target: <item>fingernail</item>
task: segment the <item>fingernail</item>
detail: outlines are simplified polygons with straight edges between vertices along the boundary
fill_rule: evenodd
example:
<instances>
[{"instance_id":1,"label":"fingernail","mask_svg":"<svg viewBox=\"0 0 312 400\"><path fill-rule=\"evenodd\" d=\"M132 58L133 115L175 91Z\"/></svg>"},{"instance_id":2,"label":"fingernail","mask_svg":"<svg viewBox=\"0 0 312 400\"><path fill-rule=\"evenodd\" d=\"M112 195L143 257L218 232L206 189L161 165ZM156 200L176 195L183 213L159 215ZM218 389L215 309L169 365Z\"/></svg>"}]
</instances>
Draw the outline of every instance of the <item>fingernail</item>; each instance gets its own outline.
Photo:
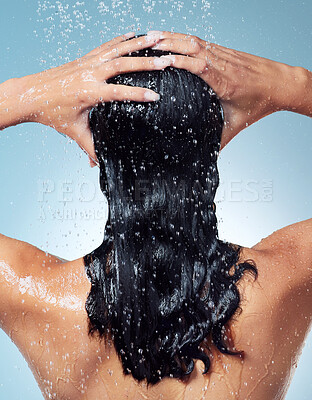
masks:
<instances>
[{"instance_id":1,"label":"fingernail","mask_svg":"<svg viewBox=\"0 0 312 400\"><path fill-rule=\"evenodd\" d=\"M154 59L154 65L157 67L166 67L170 65L171 65L172 60L168 59L164 59L164 55L163 57L157 58Z\"/></svg>"},{"instance_id":2,"label":"fingernail","mask_svg":"<svg viewBox=\"0 0 312 400\"><path fill-rule=\"evenodd\" d=\"M164 33L162 31L152 30L151 30L147 32L147 35L151 35L158 34L156 35L161 35Z\"/></svg>"},{"instance_id":3,"label":"fingernail","mask_svg":"<svg viewBox=\"0 0 312 400\"><path fill-rule=\"evenodd\" d=\"M133 38L135 36L135 32L129 32L123 35L126 39Z\"/></svg>"},{"instance_id":4,"label":"fingernail","mask_svg":"<svg viewBox=\"0 0 312 400\"><path fill-rule=\"evenodd\" d=\"M156 45L151 48L154 49L159 49L161 47L160 44L161 43L157 43Z\"/></svg>"},{"instance_id":5,"label":"fingernail","mask_svg":"<svg viewBox=\"0 0 312 400\"><path fill-rule=\"evenodd\" d=\"M175 56L173 55L165 55L160 57L161 59L165 59L169 61L170 61L170 65L175 62Z\"/></svg>"},{"instance_id":6,"label":"fingernail","mask_svg":"<svg viewBox=\"0 0 312 400\"><path fill-rule=\"evenodd\" d=\"M158 101L160 99L160 95L154 92L148 91L147 90L144 94L144 96L145 100L150 101Z\"/></svg>"},{"instance_id":7,"label":"fingernail","mask_svg":"<svg viewBox=\"0 0 312 400\"><path fill-rule=\"evenodd\" d=\"M147 33L146 37L145 35L145 40L148 42L154 42L160 39L163 39L164 38L161 32L157 32L155 33Z\"/></svg>"}]
</instances>

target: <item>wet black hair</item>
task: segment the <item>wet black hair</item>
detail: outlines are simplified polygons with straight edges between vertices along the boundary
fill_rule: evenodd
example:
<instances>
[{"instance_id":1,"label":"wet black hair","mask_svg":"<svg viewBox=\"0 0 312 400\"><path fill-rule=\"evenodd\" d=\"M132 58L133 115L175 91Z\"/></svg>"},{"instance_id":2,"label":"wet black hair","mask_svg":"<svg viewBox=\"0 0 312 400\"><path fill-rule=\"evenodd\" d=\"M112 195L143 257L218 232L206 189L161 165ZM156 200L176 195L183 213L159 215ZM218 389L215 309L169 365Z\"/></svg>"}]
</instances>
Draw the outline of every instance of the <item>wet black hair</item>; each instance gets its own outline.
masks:
<instances>
[{"instance_id":1,"label":"wet black hair","mask_svg":"<svg viewBox=\"0 0 312 400\"><path fill-rule=\"evenodd\" d=\"M150 88L160 94L160 100L155 102L113 102L100 104L90 112L90 126L93 136L96 154L100 164L100 186L108 201L109 212L102 245L84 257L87 275L92 284L85 308L89 318L89 332L107 340L111 337L122 364L124 374L131 374L138 381L146 380L147 384L155 384L164 377L182 378L192 372L195 358L202 360L205 366L204 374L208 372L211 360L202 344L208 336L221 353L237 355L244 352L230 350L226 342L224 326L239 309L240 297L236 284L246 270L257 276L257 267L249 260L238 264L241 247L219 240L214 200L219 181L217 162L223 124L222 110L218 98L211 88L199 77L185 70L169 67L162 71L136 72L119 75L106 82ZM148 49L138 51L130 56L159 56L169 53Z\"/></svg>"}]
</instances>

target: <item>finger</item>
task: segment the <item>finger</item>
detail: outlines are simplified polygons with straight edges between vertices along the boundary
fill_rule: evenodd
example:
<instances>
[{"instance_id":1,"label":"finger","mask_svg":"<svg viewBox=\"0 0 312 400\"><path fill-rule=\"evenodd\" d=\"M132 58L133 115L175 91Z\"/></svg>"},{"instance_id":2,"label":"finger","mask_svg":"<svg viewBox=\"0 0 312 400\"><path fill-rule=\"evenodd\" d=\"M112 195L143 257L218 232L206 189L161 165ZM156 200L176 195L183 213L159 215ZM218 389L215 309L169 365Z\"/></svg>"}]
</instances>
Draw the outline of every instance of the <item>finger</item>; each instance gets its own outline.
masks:
<instances>
[{"instance_id":1,"label":"finger","mask_svg":"<svg viewBox=\"0 0 312 400\"><path fill-rule=\"evenodd\" d=\"M135 32L130 32L125 34L112 39L112 40L109 41L104 43L91 51L86 55L88 56L92 56L97 54L109 48L118 44L131 38L135 37Z\"/></svg>"},{"instance_id":2,"label":"finger","mask_svg":"<svg viewBox=\"0 0 312 400\"><path fill-rule=\"evenodd\" d=\"M235 56L235 55L217 50L213 52L213 51L206 46L205 47L201 44L197 42L184 41L164 39L152 48L179 54L185 55L190 57L204 60L208 66L212 67L220 71L225 71L228 63L235 64L239 64L243 66L247 66L248 61Z\"/></svg>"},{"instance_id":3,"label":"finger","mask_svg":"<svg viewBox=\"0 0 312 400\"><path fill-rule=\"evenodd\" d=\"M106 80L110 78L119 74L127 73L127 72L159 70L163 69L171 65L172 60L168 58L158 57L121 57L113 60L104 64L105 65L97 67L97 75L98 79L102 80Z\"/></svg>"},{"instance_id":4,"label":"finger","mask_svg":"<svg viewBox=\"0 0 312 400\"><path fill-rule=\"evenodd\" d=\"M248 57L252 55L229 48L219 45L215 43L209 42L199 38L196 36L189 34L172 32L164 31L150 31L147 33L156 34L160 34L163 39L176 40L184 41L197 42L203 46L203 48L209 49L212 52L216 51L220 52L221 51L225 53L236 56L244 56ZM160 40L159 45L158 49L162 47L160 46L163 42L163 40Z\"/></svg>"},{"instance_id":5,"label":"finger","mask_svg":"<svg viewBox=\"0 0 312 400\"><path fill-rule=\"evenodd\" d=\"M187 56L177 55L166 55L159 57L162 59L166 59L171 60L171 66L182 69L184 69L192 73L201 77L203 73L207 72L208 68L207 62L204 59Z\"/></svg>"},{"instance_id":6,"label":"finger","mask_svg":"<svg viewBox=\"0 0 312 400\"><path fill-rule=\"evenodd\" d=\"M156 34L154 35L147 35L136 38L118 43L116 46L112 46L99 54L101 56L100 61L105 61L109 60L126 55L139 50L151 47L157 44L161 38L161 35Z\"/></svg>"},{"instance_id":7,"label":"finger","mask_svg":"<svg viewBox=\"0 0 312 400\"><path fill-rule=\"evenodd\" d=\"M207 63L204 59L187 56L177 55L165 55L160 58L171 58L172 62L171 66L182 69L186 70L200 77L214 90L217 95L220 95L220 83L225 74L231 74L231 72L216 68L212 65L207 64Z\"/></svg>"},{"instance_id":8,"label":"finger","mask_svg":"<svg viewBox=\"0 0 312 400\"><path fill-rule=\"evenodd\" d=\"M200 43L204 48L213 49L215 48L226 52L236 52L235 50L207 41L203 40L196 36L189 34L172 32L160 31L148 31L152 33L157 33L161 34L162 38L165 39L173 40L188 41L196 41ZM159 42L162 43L162 40Z\"/></svg>"},{"instance_id":9,"label":"finger","mask_svg":"<svg viewBox=\"0 0 312 400\"><path fill-rule=\"evenodd\" d=\"M108 47L110 47L119 43L123 42L127 40L135 37L135 32L132 31L114 38L106 43L105 45Z\"/></svg>"},{"instance_id":10,"label":"finger","mask_svg":"<svg viewBox=\"0 0 312 400\"><path fill-rule=\"evenodd\" d=\"M96 84L95 90L92 97L90 96L89 100L90 104L89 105L90 107L94 105L102 102L119 101L127 101L146 102L155 101L159 100L160 96L152 90L145 88L129 86L125 85L113 84L104 84L100 85Z\"/></svg>"},{"instance_id":11,"label":"finger","mask_svg":"<svg viewBox=\"0 0 312 400\"><path fill-rule=\"evenodd\" d=\"M162 37L160 38L175 40L184 40L182 41L188 40L193 41L197 41L203 45L207 44L207 42L202 39L201 39L196 36L189 34L185 33L181 33L165 31L150 31L146 33L149 34L158 34Z\"/></svg>"},{"instance_id":12,"label":"finger","mask_svg":"<svg viewBox=\"0 0 312 400\"><path fill-rule=\"evenodd\" d=\"M247 65L250 60L251 55L218 45L214 43L207 42L195 36L184 34L165 32L160 32L163 38L152 48L155 49L188 55L204 58L208 61L212 62L215 61L220 57L227 61L235 62L239 59L243 65ZM154 33L158 31L150 31Z\"/></svg>"},{"instance_id":13,"label":"finger","mask_svg":"<svg viewBox=\"0 0 312 400\"><path fill-rule=\"evenodd\" d=\"M189 55L204 58L206 50L204 46L203 47L199 41L184 40L176 39L163 39L156 44L152 49L162 50L185 55Z\"/></svg>"},{"instance_id":14,"label":"finger","mask_svg":"<svg viewBox=\"0 0 312 400\"><path fill-rule=\"evenodd\" d=\"M217 55L212 52L200 43L195 41L193 42L190 41L163 39L157 45L152 48L157 49L187 56L194 58L203 59L209 65L222 70L226 61L219 54Z\"/></svg>"}]
</instances>

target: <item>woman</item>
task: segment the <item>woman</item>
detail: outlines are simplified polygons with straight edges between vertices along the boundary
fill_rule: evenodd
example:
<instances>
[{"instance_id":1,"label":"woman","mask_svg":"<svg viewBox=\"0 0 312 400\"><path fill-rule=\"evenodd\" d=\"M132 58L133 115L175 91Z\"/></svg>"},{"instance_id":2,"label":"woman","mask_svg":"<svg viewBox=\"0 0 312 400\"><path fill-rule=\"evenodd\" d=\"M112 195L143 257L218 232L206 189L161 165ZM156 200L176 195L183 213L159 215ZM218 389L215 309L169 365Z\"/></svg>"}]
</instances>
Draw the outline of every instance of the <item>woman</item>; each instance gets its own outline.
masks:
<instances>
[{"instance_id":1,"label":"woman","mask_svg":"<svg viewBox=\"0 0 312 400\"><path fill-rule=\"evenodd\" d=\"M246 126L275 111L287 109L312 116L311 73L301 68L295 68L214 45L210 46L197 38L176 34L154 32L146 38L118 38L77 61L40 74L1 84L1 128L26 121L36 121L53 127L74 139L89 154L92 165L99 163L101 171L101 188L110 200L110 215L102 246L89 255L70 262L64 262L28 244L2 236L0 244L1 266L1 323L26 358L46 398L69 399L136 398L245 399L284 398L293 366L309 328L311 301L311 220L301 222L276 232L250 249L219 242L217 235L213 197L218 183L216 161L219 146L223 147ZM211 90L187 73L175 73L201 91L202 101L198 101L198 91L184 107L179 99L166 99L172 87L161 88L160 100L151 90L134 87L136 74L113 77L126 72L163 69L169 65L189 71L206 81L218 96L224 110L224 128L218 100ZM169 210L176 198L183 201L183 195L176 192L170 201L160 202L170 197L160 185L161 177L196 179L203 171L208 179L206 188L192 186L193 200L187 194L181 207ZM169 50L176 55L167 57L121 57L126 54L154 46L156 52ZM94 144L88 126L88 112L92 106L113 100L132 100L140 103L104 104L93 109L90 120ZM140 146L131 146L131 137L121 135L118 128L139 134ZM161 101L167 106L167 126L159 127L152 123L166 113ZM202 157L189 169L190 147ZM204 144L195 141L207 134L211 153L203 153ZM152 188L141 188L144 171L149 175ZM179 229L190 220L195 220L190 233ZM207 115L197 114L195 122L188 105ZM155 338L144 334L152 331L157 317ZM106 337L100 342L95 335L88 335L89 331ZM159 362L158 384L153 368ZM155 133L155 137L147 138L146 127ZM139 181L139 199L135 190L136 175ZM143 300L153 298L159 308ZM186 125L190 136L180 134ZM157 83L146 72L147 82ZM146 348L153 350L153 358L146 353ZM177 317L172 327L168 317ZM176 224L171 225L169 220L174 214ZM164 160L157 159L165 148ZM145 372L149 385L142 381ZM136 347L145 340L145 348ZM157 137L162 148L156 148ZM107 328L110 324L113 328L110 335ZM207 132L203 123L208 120ZM146 218L150 211L150 225Z\"/></svg>"}]
</instances>

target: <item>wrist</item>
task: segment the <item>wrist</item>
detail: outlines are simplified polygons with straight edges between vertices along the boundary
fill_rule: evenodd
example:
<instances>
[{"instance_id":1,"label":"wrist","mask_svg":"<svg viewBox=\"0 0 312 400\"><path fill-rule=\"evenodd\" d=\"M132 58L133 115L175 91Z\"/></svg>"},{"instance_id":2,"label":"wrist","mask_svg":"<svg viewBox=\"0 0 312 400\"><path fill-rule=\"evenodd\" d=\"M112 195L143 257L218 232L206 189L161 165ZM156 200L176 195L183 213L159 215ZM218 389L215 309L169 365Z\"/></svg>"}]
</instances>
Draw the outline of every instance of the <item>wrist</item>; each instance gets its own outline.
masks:
<instances>
[{"instance_id":1,"label":"wrist","mask_svg":"<svg viewBox=\"0 0 312 400\"><path fill-rule=\"evenodd\" d=\"M0 85L0 130L1 130L7 127L16 125L25 122L29 121L29 119L31 104L25 99L25 95L30 88L29 83L27 86L27 77L22 78L13 78L8 80L4 82Z\"/></svg>"},{"instance_id":2,"label":"wrist","mask_svg":"<svg viewBox=\"0 0 312 400\"><path fill-rule=\"evenodd\" d=\"M312 116L312 73L306 69L301 67L290 67L289 66L290 70L287 81L285 83L285 91L284 102L281 109L298 113L310 116Z\"/></svg>"}]
</instances>

